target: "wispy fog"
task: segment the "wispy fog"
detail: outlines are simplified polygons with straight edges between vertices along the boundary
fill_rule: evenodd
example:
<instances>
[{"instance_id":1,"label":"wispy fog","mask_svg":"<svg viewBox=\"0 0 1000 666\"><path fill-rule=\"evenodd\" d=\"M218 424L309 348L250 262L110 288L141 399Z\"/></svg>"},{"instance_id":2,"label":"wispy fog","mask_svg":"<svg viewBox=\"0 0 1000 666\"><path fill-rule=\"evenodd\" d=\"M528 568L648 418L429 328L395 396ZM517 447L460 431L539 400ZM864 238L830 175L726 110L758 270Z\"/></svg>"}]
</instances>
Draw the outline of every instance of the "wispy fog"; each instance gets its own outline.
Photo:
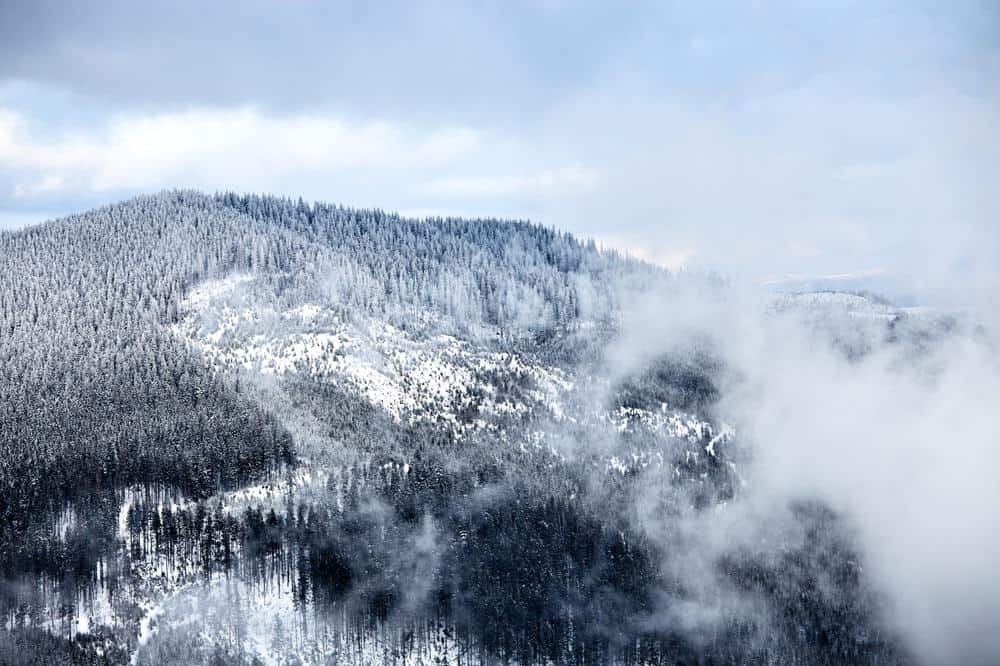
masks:
<instances>
[{"instance_id":1,"label":"wispy fog","mask_svg":"<svg viewBox=\"0 0 1000 666\"><path fill-rule=\"evenodd\" d=\"M694 348L707 349L724 361L716 416L735 424L751 454L751 463L741 472L745 485L730 506L671 526L642 505L649 495L640 495L640 515L647 531L657 533L675 547L670 566L699 581L700 602L687 621L712 623L712 609L752 604L752 599L733 596L709 566L722 553L746 543L772 549L794 537L794 525L781 518L793 502L815 499L841 514L858 539L861 572L885 598L885 625L901 634L912 653L927 663L994 663L1000 653L1000 637L993 629L1000 614L1000 580L995 569L1000 557L1000 538L996 531L1000 489L996 476L1000 461L995 423L1000 371L995 332L968 318L924 314L898 320L889 339L885 322L864 313L839 313L818 318L812 310L778 312L756 294L731 290L651 298L633 305L611 360L624 372L640 368L661 353ZM865 354L844 348L841 331L863 331L851 344L865 343ZM683 557L675 556L678 540L688 546Z\"/></svg>"}]
</instances>

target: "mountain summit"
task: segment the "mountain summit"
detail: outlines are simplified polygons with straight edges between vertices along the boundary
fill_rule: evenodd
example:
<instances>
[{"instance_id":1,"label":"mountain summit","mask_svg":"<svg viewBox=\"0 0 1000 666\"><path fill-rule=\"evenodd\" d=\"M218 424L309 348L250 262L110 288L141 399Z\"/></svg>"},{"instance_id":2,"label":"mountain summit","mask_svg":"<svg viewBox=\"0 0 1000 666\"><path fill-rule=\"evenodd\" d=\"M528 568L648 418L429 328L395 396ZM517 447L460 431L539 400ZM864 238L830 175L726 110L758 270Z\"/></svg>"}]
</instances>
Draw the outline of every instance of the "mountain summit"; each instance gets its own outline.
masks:
<instances>
[{"instance_id":1,"label":"mountain summit","mask_svg":"<svg viewBox=\"0 0 1000 666\"><path fill-rule=\"evenodd\" d=\"M740 513L751 453L726 418L722 392L740 381L710 331L672 341L635 335L636 308L680 308L684 290L722 299L721 286L698 276L679 277L537 224L496 220L408 219L389 213L268 197L183 192L146 196L0 237L0 415L3 608L7 629L0 643L0 661L178 663L567 662L906 661L900 645L881 619L879 596L863 575L849 527L822 502L802 501L762 523L777 531L772 542L708 538ZM770 316L842 302L886 326L880 304L860 306L848 297L786 297Z\"/></svg>"}]
</instances>

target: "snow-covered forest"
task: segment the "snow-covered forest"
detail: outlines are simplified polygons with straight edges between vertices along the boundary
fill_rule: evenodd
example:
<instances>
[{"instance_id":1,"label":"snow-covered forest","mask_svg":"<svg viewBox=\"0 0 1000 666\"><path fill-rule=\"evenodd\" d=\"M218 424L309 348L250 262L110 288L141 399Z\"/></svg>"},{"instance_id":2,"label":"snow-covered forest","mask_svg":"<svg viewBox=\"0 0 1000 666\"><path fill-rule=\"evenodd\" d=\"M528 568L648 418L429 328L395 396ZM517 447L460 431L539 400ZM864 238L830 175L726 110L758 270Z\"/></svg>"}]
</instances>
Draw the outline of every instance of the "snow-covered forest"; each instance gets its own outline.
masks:
<instances>
[{"instance_id":1,"label":"snow-covered forest","mask_svg":"<svg viewBox=\"0 0 1000 666\"><path fill-rule=\"evenodd\" d=\"M757 381L736 351L754 329L718 320L715 309L739 310L726 285L708 274L677 275L533 223L494 220L426 219L272 197L171 191L0 235L0 498L0 614L0 662L59 663L907 663L912 656L898 626L888 620L886 591L867 571L857 524L818 494L763 495L754 442L741 436L743 414L730 401ZM788 347L799 331L849 368L881 358L917 364L966 330L958 319L899 308L867 294L787 294L754 306ZM683 312L681 334L671 324Z\"/></svg>"},{"instance_id":2,"label":"snow-covered forest","mask_svg":"<svg viewBox=\"0 0 1000 666\"><path fill-rule=\"evenodd\" d=\"M457 335L490 353L474 371L483 386L532 381L529 375L506 371L515 348L564 359L573 347L558 344L580 330L598 334L612 325L620 289L643 289L667 277L660 271L535 224L489 220L409 220L375 210L360 210L267 197L172 192L143 197L0 237L4 270L0 274L0 443L5 463L0 477L6 626L37 630L37 618L23 617L26 587L18 579L62 581L70 597L84 593L105 575L123 526L173 525L172 512L121 516L126 496L140 488L169 488L193 501L206 500L298 467L303 447L294 436L302 425L262 399L258 381L231 367L211 366L181 331L196 287L234 275L252 276L255 288L242 302L259 313L320 302L325 315L340 321L374 321L395 325L412 336ZM404 436L395 425L377 426L387 403L367 406L334 381L317 383L291 375L280 392L284 401L315 403L312 411L339 411L323 440L346 440L382 457L386 447L420 457L396 438L441 439L433 425ZM203 529L252 530L253 522L195 522L170 538L195 539ZM365 470L373 463L352 457L323 465ZM433 393L423 397L423 410L435 410ZM434 470L415 464L411 480ZM317 534L325 541L331 528L320 521ZM466 403L464 420L480 416ZM132 575L124 564L114 577ZM226 567L232 554L226 532Z\"/></svg>"},{"instance_id":3,"label":"snow-covered forest","mask_svg":"<svg viewBox=\"0 0 1000 666\"><path fill-rule=\"evenodd\" d=\"M722 665L997 666L1000 662L1000 482L1000 443L995 422L1000 388L1000 2L411 2L247 2L243 0L0 0L0 666L627 666Z\"/></svg>"},{"instance_id":4,"label":"snow-covered forest","mask_svg":"<svg viewBox=\"0 0 1000 666\"><path fill-rule=\"evenodd\" d=\"M257 272L282 304L316 295L339 307L404 322L416 307L439 312L457 329L485 326L539 331L610 317L616 281L654 279L654 271L536 225L495 221L405 220L377 211L355 210L263 197L207 196L180 192L141 198L1 238L4 270L0 276L0 383L2 415L4 525L14 528L21 513L94 483L166 482L199 494L247 481L290 455L288 438L274 419L240 395L237 385L211 373L168 332L186 292L199 281L240 271Z\"/></svg>"}]
</instances>

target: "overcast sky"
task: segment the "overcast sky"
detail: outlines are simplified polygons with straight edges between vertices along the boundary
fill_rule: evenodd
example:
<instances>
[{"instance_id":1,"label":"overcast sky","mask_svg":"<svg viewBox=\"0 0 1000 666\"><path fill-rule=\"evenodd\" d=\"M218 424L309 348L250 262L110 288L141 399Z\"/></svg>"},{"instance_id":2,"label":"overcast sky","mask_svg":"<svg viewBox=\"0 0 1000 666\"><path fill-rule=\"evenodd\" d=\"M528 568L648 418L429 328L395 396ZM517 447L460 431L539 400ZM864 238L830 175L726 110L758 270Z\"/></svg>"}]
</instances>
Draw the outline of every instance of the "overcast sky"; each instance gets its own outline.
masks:
<instances>
[{"instance_id":1,"label":"overcast sky","mask_svg":"<svg viewBox=\"0 0 1000 666\"><path fill-rule=\"evenodd\" d=\"M455 3L169 2L93 2L0 0L0 226L17 226L169 186L271 192L416 214L455 214L527 218L592 237L667 266L710 267L750 280L773 283L793 276L878 275L924 291L976 282L1000 287L1000 6L995 2L682 3L472 2Z\"/></svg>"}]
</instances>

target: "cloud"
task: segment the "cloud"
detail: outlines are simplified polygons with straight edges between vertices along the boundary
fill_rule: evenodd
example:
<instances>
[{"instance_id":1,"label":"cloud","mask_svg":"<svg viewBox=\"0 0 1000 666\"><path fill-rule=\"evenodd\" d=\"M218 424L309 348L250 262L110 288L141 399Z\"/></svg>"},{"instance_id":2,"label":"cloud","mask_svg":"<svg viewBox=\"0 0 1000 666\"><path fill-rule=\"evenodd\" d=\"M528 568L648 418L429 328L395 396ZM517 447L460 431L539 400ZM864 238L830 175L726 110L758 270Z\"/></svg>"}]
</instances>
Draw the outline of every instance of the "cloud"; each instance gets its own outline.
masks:
<instances>
[{"instance_id":1,"label":"cloud","mask_svg":"<svg viewBox=\"0 0 1000 666\"><path fill-rule=\"evenodd\" d=\"M102 127L79 131L69 131L51 138L14 111L0 109L0 168L14 173L13 196L20 199L74 190L104 192L176 186L224 187L233 183L264 189L303 174L330 174L350 169L397 169L439 167L480 149L481 135L467 128L441 128L422 134L382 121L351 122L328 114L267 115L251 107L231 109L200 109L170 113L121 115Z\"/></svg>"},{"instance_id":2,"label":"cloud","mask_svg":"<svg viewBox=\"0 0 1000 666\"><path fill-rule=\"evenodd\" d=\"M72 91L83 97L127 107L162 108L194 104L228 106L254 104L271 109L300 110L328 104L366 114L381 113L459 123L470 114L507 117L537 111L572 84L587 78L609 51L625 43L629 27L639 19L600 4L524 3L497 5L444 2L420 7L396 0L375 4L292 2L278 4L227 0L210 3L152 0L141 3L113 0L100 4L36 0L30 3L0 2L0 80L30 80ZM519 91L523 94L497 94L497 90Z\"/></svg>"},{"instance_id":3,"label":"cloud","mask_svg":"<svg viewBox=\"0 0 1000 666\"><path fill-rule=\"evenodd\" d=\"M788 3L739 9L654 3L627 14L598 3L547 3L499 8L454 4L416 10L405 3L376 7L286 3L279 10L270 5L112 2L99 11L85 5L43 1L0 5L0 104L19 111L0 125L0 206L82 209L142 190L170 185L265 191L365 206L527 218L587 236L624 237L620 246L664 265L699 264L754 282L787 274L823 275L882 265L910 291L963 298L970 285L1000 286L998 203L992 193L999 169L996 7L925 4L893 10L863 3L826 7Z\"/></svg>"},{"instance_id":4,"label":"cloud","mask_svg":"<svg viewBox=\"0 0 1000 666\"><path fill-rule=\"evenodd\" d=\"M597 170L577 164L557 169L545 170L528 175L488 177L451 177L438 179L425 184L419 188L422 192L440 197L471 198L489 198L519 196L559 195L592 189L597 182L599 177Z\"/></svg>"},{"instance_id":5,"label":"cloud","mask_svg":"<svg viewBox=\"0 0 1000 666\"><path fill-rule=\"evenodd\" d=\"M595 239L601 246L622 251L633 257L662 267L672 271L677 271L692 266L696 259L698 253L692 247L683 243L669 244L659 243L650 238L642 238L641 234L636 235L618 234L598 234Z\"/></svg>"},{"instance_id":6,"label":"cloud","mask_svg":"<svg viewBox=\"0 0 1000 666\"><path fill-rule=\"evenodd\" d=\"M761 284L765 286L780 285L782 284L815 281L832 282L849 282L869 278L883 276L887 274L887 269L880 267L851 272L823 275L791 274L778 277L774 277L764 280Z\"/></svg>"},{"instance_id":7,"label":"cloud","mask_svg":"<svg viewBox=\"0 0 1000 666\"><path fill-rule=\"evenodd\" d=\"M624 313L622 338L610 349L609 368L624 375L645 367L659 354L696 345L716 352L727 368L717 381L721 396L715 412L725 421L736 425L741 441L752 446L751 460L739 471L745 482L737 498L721 511L704 514L695 524L694 562L712 562L716 554L735 547L739 538L754 537L759 545L765 525L753 512L804 499L820 499L841 514L857 534L862 573L887 600L884 619L899 632L922 664L997 663L1000 639L991 628L1000 613L1000 579L994 573L1000 553L1000 536L995 529L1000 497L996 474L1000 461L993 406L1000 391L1000 369L996 330L959 323L950 334L938 336L935 322L919 319L897 322L898 343L887 342L882 324L867 325L846 312L819 327L812 314L778 316L770 314L759 292L737 289L710 295L693 286L672 296L653 294L637 300ZM828 342L856 329L873 347L864 357L848 356ZM715 603L721 593L716 580L709 580L707 603ZM667 525L662 513L649 516L653 531ZM700 579L685 568L685 585ZM677 558L678 546L673 540L665 547Z\"/></svg>"},{"instance_id":8,"label":"cloud","mask_svg":"<svg viewBox=\"0 0 1000 666\"><path fill-rule=\"evenodd\" d=\"M753 369L754 385L732 399L747 434L760 444L753 482L776 493L816 493L847 513L860 528L867 564L895 603L889 614L926 660L935 663L988 663L1000 653L1000 643L988 628L1000 610L1000 586L993 572L1000 554L1000 541L993 529L1000 492L992 471L999 462L989 405L1000 392L1000 376L994 355L987 345L963 339L948 342L926 363L902 363L887 353L853 365L815 351L814 340L783 335L763 338L760 345L747 345L740 351L742 367Z\"/></svg>"}]
</instances>

